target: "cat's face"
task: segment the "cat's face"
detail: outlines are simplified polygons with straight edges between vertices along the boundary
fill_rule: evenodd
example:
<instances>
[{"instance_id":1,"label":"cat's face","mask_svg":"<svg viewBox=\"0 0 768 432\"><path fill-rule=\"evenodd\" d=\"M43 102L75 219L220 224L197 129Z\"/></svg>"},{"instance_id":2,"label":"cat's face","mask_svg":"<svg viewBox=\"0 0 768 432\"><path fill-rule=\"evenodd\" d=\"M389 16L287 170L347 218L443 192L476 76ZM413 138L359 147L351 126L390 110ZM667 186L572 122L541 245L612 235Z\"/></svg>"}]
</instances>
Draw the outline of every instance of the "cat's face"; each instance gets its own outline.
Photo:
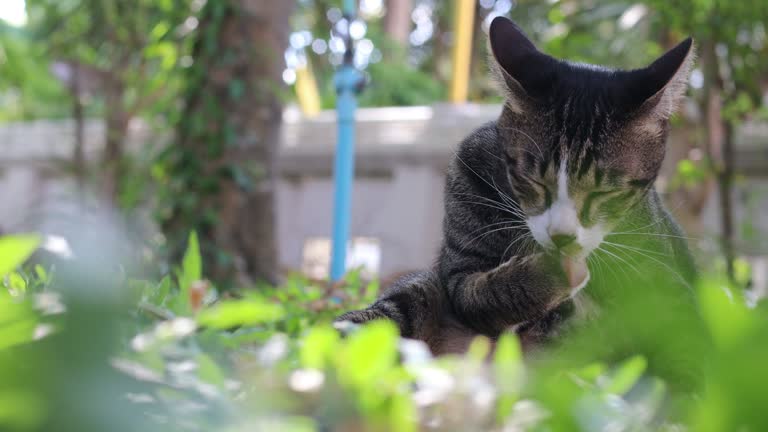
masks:
<instances>
[{"instance_id":1,"label":"cat's face","mask_svg":"<svg viewBox=\"0 0 768 432\"><path fill-rule=\"evenodd\" d=\"M539 244L549 249L558 249L568 255L585 257L600 245L605 235L611 232L632 209L645 198L654 181L663 158L663 151L649 151L642 154L620 150L621 144L606 136L603 143L586 142L588 148L555 143L557 150L541 145L537 147L519 143L508 145L506 149L507 173L510 185L526 218L526 223L534 238ZM598 150L613 146L618 150L600 158ZM509 130L507 137L515 137L519 132ZM634 164L641 160L644 164ZM664 148L652 146L648 148Z\"/></svg>"},{"instance_id":2,"label":"cat's face","mask_svg":"<svg viewBox=\"0 0 768 432\"><path fill-rule=\"evenodd\" d=\"M683 94L688 69L692 60L690 39L682 43L646 68L633 71L616 71L594 66L578 65L556 60L538 51L514 23L504 18L498 18L491 24L490 41L494 56L492 66L507 97L506 108L497 125L505 143L504 152L509 183L526 218L526 223L536 241L546 249L557 249L569 256L587 257L636 205L644 199L657 176L664 157L668 120Z\"/></svg>"}]
</instances>

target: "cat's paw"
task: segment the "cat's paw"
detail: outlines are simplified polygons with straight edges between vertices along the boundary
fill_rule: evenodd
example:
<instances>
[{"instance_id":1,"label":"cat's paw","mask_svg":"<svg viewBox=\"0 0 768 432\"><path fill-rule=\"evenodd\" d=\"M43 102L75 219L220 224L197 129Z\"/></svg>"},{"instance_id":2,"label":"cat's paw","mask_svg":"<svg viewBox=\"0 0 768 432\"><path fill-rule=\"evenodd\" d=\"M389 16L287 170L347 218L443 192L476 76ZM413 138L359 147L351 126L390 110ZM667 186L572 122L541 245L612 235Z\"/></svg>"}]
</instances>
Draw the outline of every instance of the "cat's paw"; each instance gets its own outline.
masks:
<instances>
[{"instance_id":1,"label":"cat's paw","mask_svg":"<svg viewBox=\"0 0 768 432\"><path fill-rule=\"evenodd\" d=\"M510 264L524 270L527 277L534 285L549 289L541 290L547 292L551 292L556 297L555 300L559 301L568 297L570 291L568 277L564 270L558 257L551 254L543 253L537 253L522 257L512 257Z\"/></svg>"},{"instance_id":2,"label":"cat's paw","mask_svg":"<svg viewBox=\"0 0 768 432\"><path fill-rule=\"evenodd\" d=\"M590 279L590 274L585 258L574 258L565 256L561 258L561 264L567 279L571 297L575 296L580 290L586 286Z\"/></svg>"},{"instance_id":3,"label":"cat's paw","mask_svg":"<svg viewBox=\"0 0 768 432\"><path fill-rule=\"evenodd\" d=\"M582 260L544 253L537 253L514 260L510 264L526 268L528 275L535 284L543 288L540 292L545 293L549 297L546 301L549 309L572 297L589 282L589 271L586 265L586 261Z\"/></svg>"}]
</instances>

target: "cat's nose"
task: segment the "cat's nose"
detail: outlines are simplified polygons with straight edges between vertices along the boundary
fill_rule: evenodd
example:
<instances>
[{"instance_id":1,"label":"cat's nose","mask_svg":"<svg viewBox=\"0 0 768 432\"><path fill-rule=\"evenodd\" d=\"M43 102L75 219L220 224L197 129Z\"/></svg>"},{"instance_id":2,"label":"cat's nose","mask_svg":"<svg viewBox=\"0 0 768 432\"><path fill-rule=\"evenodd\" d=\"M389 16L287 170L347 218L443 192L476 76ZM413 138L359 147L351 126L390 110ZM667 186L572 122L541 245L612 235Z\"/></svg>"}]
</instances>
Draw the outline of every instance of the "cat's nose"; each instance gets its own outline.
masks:
<instances>
[{"instance_id":1,"label":"cat's nose","mask_svg":"<svg viewBox=\"0 0 768 432\"><path fill-rule=\"evenodd\" d=\"M575 242L577 238L575 235L558 233L558 234L551 235L551 239L555 246L559 249L563 249L567 247Z\"/></svg>"}]
</instances>

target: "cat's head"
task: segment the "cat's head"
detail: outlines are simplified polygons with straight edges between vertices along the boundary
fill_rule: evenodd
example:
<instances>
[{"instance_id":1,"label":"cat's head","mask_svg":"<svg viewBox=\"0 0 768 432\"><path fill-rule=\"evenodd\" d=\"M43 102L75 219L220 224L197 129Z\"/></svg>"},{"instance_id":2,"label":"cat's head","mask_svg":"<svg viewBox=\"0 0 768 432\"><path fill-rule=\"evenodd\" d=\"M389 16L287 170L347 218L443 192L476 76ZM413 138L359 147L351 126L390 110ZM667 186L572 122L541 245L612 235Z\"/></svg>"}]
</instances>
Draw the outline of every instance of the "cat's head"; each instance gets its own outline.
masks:
<instances>
[{"instance_id":1,"label":"cat's head","mask_svg":"<svg viewBox=\"0 0 768 432\"><path fill-rule=\"evenodd\" d=\"M645 68L627 71L560 61L540 52L512 21L499 17L490 26L491 67L506 97L506 106L498 126L505 140L504 151L509 181L536 241L545 248L558 249L569 255L585 256L595 249L633 207L644 199L654 183L664 158L668 121L684 95L688 75L693 59L692 39L687 39Z\"/></svg>"}]
</instances>

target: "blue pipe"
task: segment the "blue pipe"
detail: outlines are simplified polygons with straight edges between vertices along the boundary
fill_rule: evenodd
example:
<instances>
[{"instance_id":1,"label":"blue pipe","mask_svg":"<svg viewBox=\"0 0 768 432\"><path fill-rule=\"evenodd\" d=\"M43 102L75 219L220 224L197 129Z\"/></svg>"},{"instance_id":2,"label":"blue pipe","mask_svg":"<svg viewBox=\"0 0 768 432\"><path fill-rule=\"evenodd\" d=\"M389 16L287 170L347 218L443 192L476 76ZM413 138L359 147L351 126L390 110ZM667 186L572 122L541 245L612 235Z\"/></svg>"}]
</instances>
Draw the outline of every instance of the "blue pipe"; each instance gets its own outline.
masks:
<instances>
[{"instance_id":1,"label":"blue pipe","mask_svg":"<svg viewBox=\"0 0 768 432\"><path fill-rule=\"evenodd\" d=\"M356 93L360 86L362 79L361 73L354 68L353 61L353 42L347 33L346 42L346 51L343 63L336 72L335 83L337 94L337 112L338 140L335 158L334 173L334 209L332 235L332 251L330 277L332 281L338 281L343 277L346 271L346 256L349 232L351 209L351 197L354 174L354 149L355 127L354 114L357 106ZM344 15L350 23L355 13L355 0L344 0Z\"/></svg>"}]
</instances>

